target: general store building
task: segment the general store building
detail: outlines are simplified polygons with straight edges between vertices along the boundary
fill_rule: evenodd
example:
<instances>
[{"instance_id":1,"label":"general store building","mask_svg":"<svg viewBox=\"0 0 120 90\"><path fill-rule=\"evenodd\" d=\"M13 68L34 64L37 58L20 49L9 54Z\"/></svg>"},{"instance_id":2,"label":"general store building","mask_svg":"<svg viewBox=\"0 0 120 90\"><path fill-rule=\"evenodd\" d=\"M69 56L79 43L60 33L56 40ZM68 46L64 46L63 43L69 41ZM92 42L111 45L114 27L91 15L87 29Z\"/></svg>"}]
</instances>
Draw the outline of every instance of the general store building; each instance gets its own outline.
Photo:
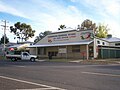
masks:
<instances>
[{"instance_id":1,"label":"general store building","mask_svg":"<svg viewBox=\"0 0 120 90\"><path fill-rule=\"evenodd\" d=\"M58 58L75 59L89 59L100 58L119 58L120 56L120 39L116 38L114 41L112 37L111 37L100 39L95 37L94 34L93 30L79 30L73 29L69 30L65 29L67 30L60 30L56 32L51 33L51 34L46 36L38 42L36 44L29 46L31 55L32 54L34 54L40 57L41 58L49 58L49 56L52 56L52 58ZM114 53L116 54L112 56L109 54L112 54ZM106 51L108 54L108 56L106 57Z\"/></svg>"}]
</instances>

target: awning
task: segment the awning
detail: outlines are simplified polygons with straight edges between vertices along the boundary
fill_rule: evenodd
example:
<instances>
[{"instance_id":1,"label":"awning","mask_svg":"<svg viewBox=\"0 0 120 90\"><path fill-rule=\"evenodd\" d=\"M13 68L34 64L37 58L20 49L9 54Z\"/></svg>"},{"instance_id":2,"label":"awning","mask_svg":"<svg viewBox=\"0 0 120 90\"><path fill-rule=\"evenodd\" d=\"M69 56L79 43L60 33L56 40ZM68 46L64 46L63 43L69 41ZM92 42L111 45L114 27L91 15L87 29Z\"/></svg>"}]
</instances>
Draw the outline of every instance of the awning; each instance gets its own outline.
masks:
<instances>
[{"instance_id":1,"label":"awning","mask_svg":"<svg viewBox=\"0 0 120 90\"><path fill-rule=\"evenodd\" d=\"M41 47L46 47L59 46L64 46L68 45L66 46L71 45L87 45L93 42L93 40L91 41L84 41L72 42L68 42L60 43L56 43L44 44L36 45L32 45L28 46L28 48Z\"/></svg>"},{"instance_id":2,"label":"awning","mask_svg":"<svg viewBox=\"0 0 120 90\"><path fill-rule=\"evenodd\" d=\"M24 50L25 48L31 46L28 44L17 44L19 45L15 45L8 47L11 48L17 48L19 50Z\"/></svg>"}]
</instances>

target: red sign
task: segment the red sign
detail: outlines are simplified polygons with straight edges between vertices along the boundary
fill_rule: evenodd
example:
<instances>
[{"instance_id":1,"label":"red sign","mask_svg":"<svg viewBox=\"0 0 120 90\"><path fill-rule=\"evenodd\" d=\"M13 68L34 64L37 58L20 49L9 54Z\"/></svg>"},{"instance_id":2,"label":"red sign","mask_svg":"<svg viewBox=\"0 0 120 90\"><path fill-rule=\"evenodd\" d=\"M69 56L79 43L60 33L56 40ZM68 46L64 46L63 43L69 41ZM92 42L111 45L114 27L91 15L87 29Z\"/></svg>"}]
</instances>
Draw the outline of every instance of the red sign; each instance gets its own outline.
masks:
<instances>
[{"instance_id":1,"label":"red sign","mask_svg":"<svg viewBox=\"0 0 120 90\"><path fill-rule=\"evenodd\" d=\"M10 51L13 51L15 49L13 48L9 48Z\"/></svg>"}]
</instances>

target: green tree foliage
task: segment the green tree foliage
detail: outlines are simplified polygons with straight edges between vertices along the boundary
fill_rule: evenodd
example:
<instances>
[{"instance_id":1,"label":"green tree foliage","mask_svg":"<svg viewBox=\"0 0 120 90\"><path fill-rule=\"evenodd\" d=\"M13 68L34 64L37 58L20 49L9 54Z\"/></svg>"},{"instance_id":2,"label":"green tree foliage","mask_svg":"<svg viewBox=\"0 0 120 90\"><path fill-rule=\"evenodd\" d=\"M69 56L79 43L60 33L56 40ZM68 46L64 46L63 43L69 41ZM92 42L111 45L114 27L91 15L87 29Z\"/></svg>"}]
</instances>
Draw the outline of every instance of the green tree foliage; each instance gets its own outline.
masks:
<instances>
[{"instance_id":1,"label":"green tree foliage","mask_svg":"<svg viewBox=\"0 0 120 90\"><path fill-rule=\"evenodd\" d=\"M85 19L81 25L81 29L84 30L85 30L89 29L94 30L95 34L95 36L100 37L98 38L103 38L107 37L108 33L108 29L109 30L107 26L108 25L101 24L100 23L97 27L95 22L94 24L91 20L87 19L86 20Z\"/></svg>"},{"instance_id":2,"label":"green tree foliage","mask_svg":"<svg viewBox=\"0 0 120 90\"><path fill-rule=\"evenodd\" d=\"M46 36L47 35L48 35L52 33L51 31L44 31L46 32L41 32L38 37L37 35L34 41L36 43Z\"/></svg>"},{"instance_id":3,"label":"green tree foliage","mask_svg":"<svg viewBox=\"0 0 120 90\"><path fill-rule=\"evenodd\" d=\"M37 43L40 39L39 35L38 37L37 35L34 41L34 43Z\"/></svg>"},{"instance_id":4,"label":"green tree foliage","mask_svg":"<svg viewBox=\"0 0 120 90\"><path fill-rule=\"evenodd\" d=\"M65 29L67 27L64 25L60 25L58 29L58 30Z\"/></svg>"},{"instance_id":5,"label":"green tree foliage","mask_svg":"<svg viewBox=\"0 0 120 90\"><path fill-rule=\"evenodd\" d=\"M4 35L3 35L0 41L0 44L4 44ZM6 35L5 37L5 44L9 43L9 37L8 39Z\"/></svg>"},{"instance_id":6,"label":"green tree foliage","mask_svg":"<svg viewBox=\"0 0 120 90\"><path fill-rule=\"evenodd\" d=\"M11 33L14 33L16 36L14 39L17 37L18 40L19 38L19 42L21 39L21 41L25 40L23 41L27 41L28 39L33 37L35 32L35 30L32 30L31 26L26 24L27 23L22 23L18 22L13 25L15 26L10 26Z\"/></svg>"},{"instance_id":7,"label":"green tree foliage","mask_svg":"<svg viewBox=\"0 0 120 90\"><path fill-rule=\"evenodd\" d=\"M100 38L104 38L107 37L108 33L108 29L109 30L107 26L108 25L100 24L99 24L97 29L96 32L96 36Z\"/></svg>"}]
</instances>

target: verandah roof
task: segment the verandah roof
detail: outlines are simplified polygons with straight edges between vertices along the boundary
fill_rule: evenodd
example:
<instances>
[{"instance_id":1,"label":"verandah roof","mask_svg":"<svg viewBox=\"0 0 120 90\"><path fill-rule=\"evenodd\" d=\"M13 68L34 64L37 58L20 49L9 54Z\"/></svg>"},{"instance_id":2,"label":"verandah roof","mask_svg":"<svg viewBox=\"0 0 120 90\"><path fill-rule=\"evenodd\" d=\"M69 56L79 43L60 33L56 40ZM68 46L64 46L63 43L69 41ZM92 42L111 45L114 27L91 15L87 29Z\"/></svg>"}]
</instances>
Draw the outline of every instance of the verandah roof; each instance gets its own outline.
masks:
<instances>
[{"instance_id":1,"label":"verandah roof","mask_svg":"<svg viewBox=\"0 0 120 90\"><path fill-rule=\"evenodd\" d=\"M47 47L58 46L62 46L75 45L87 45L93 42L93 40L91 41L82 41L74 42L70 42L58 43L54 43L46 44L34 45L29 46L28 48L41 47Z\"/></svg>"}]
</instances>

